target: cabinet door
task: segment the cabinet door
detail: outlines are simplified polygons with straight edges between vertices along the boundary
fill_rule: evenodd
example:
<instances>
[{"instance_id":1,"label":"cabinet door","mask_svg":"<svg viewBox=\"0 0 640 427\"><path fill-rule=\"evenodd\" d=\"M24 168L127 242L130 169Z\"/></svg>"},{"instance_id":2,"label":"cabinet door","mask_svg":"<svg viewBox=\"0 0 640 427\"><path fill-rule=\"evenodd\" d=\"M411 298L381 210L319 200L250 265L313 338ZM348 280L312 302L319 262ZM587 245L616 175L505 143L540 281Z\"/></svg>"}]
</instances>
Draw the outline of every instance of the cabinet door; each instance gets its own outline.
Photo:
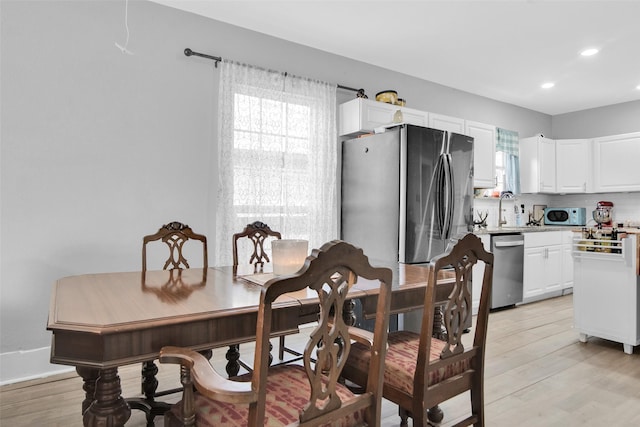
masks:
<instances>
[{"instance_id":1,"label":"cabinet door","mask_svg":"<svg viewBox=\"0 0 640 427\"><path fill-rule=\"evenodd\" d=\"M474 188L494 188L496 184L495 179L495 137L496 131L494 126L476 122L465 121L465 134L474 138Z\"/></svg>"},{"instance_id":2,"label":"cabinet door","mask_svg":"<svg viewBox=\"0 0 640 427\"><path fill-rule=\"evenodd\" d=\"M562 248L563 252L562 273L562 289L568 289L573 287L574 277L574 263L572 253L573 248L573 244L574 232L570 231L563 231L562 234ZM579 234L576 234L577 237Z\"/></svg>"},{"instance_id":3,"label":"cabinet door","mask_svg":"<svg viewBox=\"0 0 640 427\"><path fill-rule=\"evenodd\" d=\"M520 164L521 193L556 193L556 165L555 142L554 140L540 136L525 138L520 140L520 154L519 158Z\"/></svg>"},{"instance_id":4,"label":"cabinet door","mask_svg":"<svg viewBox=\"0 0 640 427\"><path fill-rule=\"evenodd\" d=\"M640 132L634 133L593 139L594 177L594 192L640 191L640 168L638 162L640 158Z\"/></svg>"},{"instance_id":5,"label":"cabinet door","mask_svg":"<svg viewBox=\"0 0 640 427\"><path fill-rule=\"evenodd\" d=\"M544 292L544 288L546 287L545 280L546 282L544 269L545 265L545 260L544 255L545 251L545 247L535 247L533 248L525 248L524 254L523 277L523 301L541 296Z\"/></svg>"},{"instance_id":6,"label":"cabinet door","mask_svg":"<svg viewBox=\"0 0 640 427\"><path fill-rule=\"evenodd\" d=\"M340 105L338 115L338 132L340 136L354 136L360 134L373 132L376 128L393 123L394 114L399 110L402 110L403 122L424 127L428 127L428 112L407 108L362 98L357 98Z\"/></svg>"},{"instance_id":7,"label":"cabinet door","mask_svg":"<svg viewBox=\"0 0 640 427\"><path fill-rule=\"evenodd\" d=\"M590 191L591 183L591 149L590 140L586 139L571 139L567 140L556 140L556 163L557 193L584 193Z\"/></svg>"},{"instance_id":8,"label":"cabinet door","mask_svg":"<svg viewBox=\"0 0 640 427\"><path fill-rule=\"evenodd\" d=\"M432 113L429 116L429 127L437 129L443 130L460 134L465 134L465 124L463 119L442 115Z\"/></svg>"},{"instance_id":9,"label":"cabinet door","mask_svg":"<svg viewBox=\"0 0 640 427\"><path fill-rule=\"evenodd\" d=\"M544 251L544 271L545 275L544 286L544 292L547 293L560 291L562 288L562 264L564 259L561 245L547 246Z\"/></svg>"},{"instance_id":10,"label":"cabinet door","mask_svg":"<svg viewBox=\"0 0 640 427\"><path fill-rule=\"evenodd\" d=\"M540 158L539 167L540 165L540 192L547 193L552 193L556 192L556 164L555 141L547 138L540 138L539 142Z\"/></svg>"}]
</instances>

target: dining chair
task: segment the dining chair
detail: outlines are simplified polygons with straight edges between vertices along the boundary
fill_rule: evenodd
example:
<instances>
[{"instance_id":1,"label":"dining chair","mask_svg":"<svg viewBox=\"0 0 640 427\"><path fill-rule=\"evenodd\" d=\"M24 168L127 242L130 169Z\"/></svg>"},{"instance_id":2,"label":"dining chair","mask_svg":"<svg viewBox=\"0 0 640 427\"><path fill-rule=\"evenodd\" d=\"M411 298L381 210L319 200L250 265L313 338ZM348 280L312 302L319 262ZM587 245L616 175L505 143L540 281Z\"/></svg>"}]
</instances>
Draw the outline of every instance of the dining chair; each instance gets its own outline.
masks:
<instances>
[{"instance_id":1,"label":"dining chair","mask_svg":"<svg viewBox=\"0 0 640 427\"><path fill-rule=\"evenodd\" d=\"M208 361L198 353L187 348L163 347L160 353L160 362L180 364L180 378L184 390L181 401L165 414L165 426L281 426L357 425L380 426L383 372L391 297L392 273L389 268L373 268L362 250L337 239L314 250L298 273L271 279L262 288L258 309L256 327L256 347L253 372L231 380L219 375ZM277 315L279 297L290 292L301 292L306 289L308 299L313 295L318 299L319 317L317 326L311 331L306 345L302 364L283 364L269 367L269 345L273 317ZM351 288L360 279L379 285L375 328L373 333L348 326L342 316L343 305ZM353 340L367 343L371 365L364 393L354 394L340 382L340 375L351 349Z\"/></svg>"},{"instance_id":2,"label":"dining chair","mask_svg":"<svg viewBox=\"0 0 640 427\"><path fill-rule=\"evenodd\" d=\"M388 337L388 348L385 363L383 398L398 404L402 427L407 425L408 416L413 418L413 426L419 427L427 425L426 416L433 422L442 422L443 414L436 405L466 391L470 391L471 414L455 426L484 426L484 370L485 348L493 272L493 254L485 251L480 239L472 234L467 234L454 245L450 252L431 259L428 284L425 294L424 307L420 333L405 331L391 332ZM469 284L472 278L472 267L479 262L484 263L484 274L482 282L480 305L475 322L475 333L472 344L465 348L462 339L466 319L473 314ZM368 379L370 363L369 348L359 343L354 343L342 376L357 384L364 384ZM453 280L453 289L444 303L443 313L444 339L432 338L435 306L441 302L436 302L436 281L444 278Z\"/></svg>"},{"instance_id":3,"label":"dining chair","mask_svg":"<svg viewBox=\"0 0 640 427\"><path fill-rule=\"evenodd\" d=\"M252 252L247 263L254 265L257 270L258 266L263 267L265 262L270 262L270 258L264 249L264 245L268 238L281 239L281 233L277 231L273 231L267 224L259 221L254 222L246 225L243 231L234 234L232 239L233 247L233 265L235 269L239 265L238 244L238 240L245 238L250 240Z\"/></svg>"},{"instance_id":4,"label":"dining chair","mask_svg":"<svg viewBox=\"0 0 640 427\"><path fill-rule=\"evenodd\" d=\"M281 239L281 233L277 231L272 230L267 224L260 221L256 221L246 225L242 231L234 234L232 239L233 251L233 266L235 272L240 263L239 260L238 241L242 239L246 239L250 241L249 248L250 255L248 263L254 266L254 271L259 271L264 267L264 263L268 263L271 261L263 246L270 240L277 239ZM296 357L290 361L300 360L302 353L293 349L285 346L285 335L279 336L279 348L278 353L280 361L284 361L284 354L288 353ZM250 367L240 359L239 345L231 346L228 357L238 361L245 369L250 370Z\"/></svg>"},{"instance_id":5,"label":"dining chair","mask_svg":"<svg viewBox=\"0 0 640 427\"><path fill-rule=\"evenodd\" d=\"M174 221L161 226L155 234L143 236L142 257L142 274L144 287L144 278L147 271L147 246L155 242L165 243L169 251L168 258L164 262L162 270L170 270L172 274L177 271L176 277L180 277L180 270L191 268L184 252L185 243L190 240L199 241L202 247L202 259L203 277L206 277L206 272L208 265L207 238L203 235L195 233L189 226L178 221ZM158 384L156 377L158 368L153 359L142 363L142 373L141 392L145 398L135 398L126 400L132 408L146 412L147 424L152 426L155 416L161 415L169 408L168 404L155 400L156 397L174 393L181 389L174 389L157 392ZM207 357L211 357L212 351L202 351Z\"/></svg>"},{"instance_id":6,"label":"dining chair","mask_svg":"<svg viewBox=\"0 0 640 427\"><path fill-rule=\"evenodd\" d=\"M163 266L162 270L181 268L191 268L183 252L185 243L189 240L196 240L202 242L202 251L203 269L208 269L208 264L207 241L206 236L195 233L189 226L177 221L174 221L162 226L155 234L149 235L143 237L142 259L142 271L147 272L147 245L152 242L161 241L166 244L169 250L169 255Z\"/></svg>"}]
</instances>

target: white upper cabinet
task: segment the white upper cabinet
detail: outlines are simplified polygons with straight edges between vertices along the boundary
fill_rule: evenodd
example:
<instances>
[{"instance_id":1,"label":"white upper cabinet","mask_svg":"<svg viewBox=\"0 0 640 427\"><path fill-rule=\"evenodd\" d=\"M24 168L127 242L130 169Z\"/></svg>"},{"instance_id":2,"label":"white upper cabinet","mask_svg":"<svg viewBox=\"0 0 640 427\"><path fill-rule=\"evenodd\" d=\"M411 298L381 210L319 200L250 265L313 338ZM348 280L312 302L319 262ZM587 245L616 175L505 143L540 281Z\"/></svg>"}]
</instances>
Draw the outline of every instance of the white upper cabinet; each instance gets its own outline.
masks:
<instances>
[{"instance_id":1,"label":"white upper cabinet","mask_svg":"<svg viewBox=\"0 0 640 427\"><path fill-rule=\"evenodd\" d=\"M474 138L474 188L494 188L496 184L495 179L495 142L496 130L495 126L485 124L466 120L454 117L430 113L429 118L429 127L444 130L451 132L470 136Z\"/></svg>"},{"instance_id":2,"label":"white upper cabinet","mask_svg":"<svg viewBox=\"0 0 640 427\"><path fill-rule=\"evenodd\" d=\"M491 125L470 121L466 121L464 134L474 138L474 188L494 188L496 184L495 179L495 158L496 136L496 127Z\"/></svg>"},{"instance_id":3,"label":"white upper cabinet","mask_svg":"<svg viewBox=\"0 0 640 427\"><path fill-rule=\"evenodd\" d=\"M429 125L428 127L432 128L465 135L465 120L463 119L437 114L429 114Z\"/></svg>"},{"instance_id":4,"label":"white upper cabinet","mask_svg":"<svg viewBox=\"0 0 640 427\"><path fill-rule=\"evenodd\" d=\"M522 193L556 193L556 160L555 141L551 139L540 136L520 139L519 150L521 189Z\"/></svg>"},{"instance_id":5,"label":"white upper cabinet","mask_svg":"<svg viewBox=\"0 0 640 427\"><path fill-rule=\"evenodd\" d=\"M565 139L563 140L556 140L556 191L559 193L584 193L592 191L592 178L591 141L587 139Z\"/></svg>"},{"instance_id":6,"label":"white upper cabinet","mask_svg":"<svg viewBox=\"0 0 640 427\"><path fill-rule=\"evenodd\" d=\"M615 192L640 191L640 132L597 138L593 139L593 155L594 175L593 192Z\"/></svg>"},{"instance_id":7,"label":"white upper cabinet","mask_svg":"<svg viewBox=\"0 0 640 427\"><path fill-rule=\"evenodd\" d=\"M402 122L427 127L429 114L426 112L367 99L360 98L356 98L339 106L339 111L338 130L340 136L354 136L360 134L373 132L375 128L393 123L395 114L399 109L402 113Z\"/></svg>"},{"instance_id":8,"label":"white upper cabinet","mask_svg":"<svg viewBox=\"0 0 640 427\"><path fill-rule=\"evenodd\" d=\"M495 188L495 142L496 130L494 126L439 114L430 113L361 98L357 98L339 105L339 115L338 130L340 136L355 136L360 134L373 132L377 128L393 123L394 116L399 109L402 113L402 122L470 136L474 138L474 188Z\"/></svg>"}]
</instances>

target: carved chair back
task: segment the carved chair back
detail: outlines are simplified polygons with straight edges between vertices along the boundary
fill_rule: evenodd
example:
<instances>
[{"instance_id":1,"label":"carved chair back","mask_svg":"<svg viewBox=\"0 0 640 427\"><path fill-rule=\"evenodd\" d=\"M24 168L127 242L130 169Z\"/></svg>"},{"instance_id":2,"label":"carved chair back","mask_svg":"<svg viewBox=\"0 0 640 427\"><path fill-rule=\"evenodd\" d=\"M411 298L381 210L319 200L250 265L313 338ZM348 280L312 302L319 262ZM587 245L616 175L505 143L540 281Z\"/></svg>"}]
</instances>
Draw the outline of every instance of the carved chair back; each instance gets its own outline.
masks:
<instances>
[{"instance_id":1,"label":"carved chair back","mask_svg":"<svg viewBox=\"0 0 640 427\"><path fill-rule=\"evenodd\" d=\"M263 286L256 325L256 348L253 371L250 375L250 383L227 380L217 374L201 357L190 350L167 346L161 350L161 362L181 363L181 376L185 392L178 409L167 416L167 421L174 419L174 413L180 414L182 425L227 425L220 419L228 413L239 414L238 404L248 405L247 419L232 420L227 416L228 425L260 426L265 425L265 416L277 425L276 419L286 425L324 425L358 412L364 417L366 425L375 426L380 425L382 385L391 296L392 273L389 268L373 268L362 250L342 241L332 241L313 251L300 271L294 275L274 278ZM318 323L311 333L305 348L302 366L291 364L269 367L270 342L274 303L282 295L293 292L300 292L305 289L318 296L320 311ZM359 331L345 323L342 314L348 291L359 277L380 283L374 332ZM371 354L371 366L367 383L362 394L352 394L339 380L353 339L369 342ZM301 406L290 411L296 419L283 420L281 403L274 407L269 403L282 401ZM268 382L273 374L278 378L277 387L268 388ZM193 396L199 394L207 397L207 404ZM357 423L348 425L362 425L362 418L356 417ZM277 391L287 395L273 397ZM216 421L206 420L213 415Z\"/></svg>"},{"instance_id":2,"label":"carved chair back","mask_svg":"<svg viewBox=\"0 0 640 427\"><path fill-rule=\"evenodd\" d=\"M461 425L484 425L483 404L483 393L485 349L493 271L493 254L485 251L480 239L471 233L459 240L449 253L438 256L431 261L428 287L425 297L425 308L422 321L413 389L413 404L409 412L415 414L426 408L433 408L440 403L470 389L472 413ZM470 293L473 267L479 262L484 263L484 269L479 310L476 317L475 333L472 345L465 348L462 341L469 319L472 315L472 298ZM451 277L454 281L453 289L442 309L443 339L439 340L432 336L436 303L436 281L444 277ZM444 370L456 369L457 375L444 380L440 374ZM429 355L435 352L440 354L435 358ZM417 419L414 415L414 426Z\"/></svg>"},{"instance_id":3,"label":"carved chair back","mask_svg":"<svg viewBox=\"0 0 640 427\"><path fill-rule=\"evenodd\" d=\"M238 239L247 238L251 241L253 250L249 260L249 264L253 264L256 268L259 264L262 268L265 262L270 262L270 259L267 253L265 253L264 246L265 241L270 237L277 239L281 239L281 233L277 231L273 231L267 224L259 221L256 221L250 224L247 224L243 231L233 235L233 266L237 267L239 263L238 254Z\"/></svg>"},{"instance_id":4,"label":"carved chair back","mask_svg":"<svg viewBox=\"0 0 640 427\"><path fill-rule=\"evenodd\" d=\"M191 268L183 253L183 249L186 242L191 239L202 242L203 258L203 268L205 271L208 267L207 241L206 236L195 233L188 225L175 221L164 225L153 235L148 235L143 237L142 259L142 271L147 272L147 244L156 241L161 241L165 243L169 250L169 255L164 264L162 269L182 269Z\"/></svg>"},{"instance_id":5,"label":"carved chair back","mask_svg":"<svg viewBox=\"0 0 640 427\"><path fill-rule=\"evenodd\" d=\"M472 234L468 234L457 242L450 252L434 258L429 265L428 281L423 304L420 332L402 330L389 333L385 367L384 397L398 405L402 427L408 426L408 417L413 417L413 427L427 426L427 414L430 421L439 423L443 416L438 404L470 389L472 415L456 425L483 425L483 384L485 348L493 270L493 255L485 250L479 238ZM479 311L477 315L473 344L467 347L463 345L462 336L472 314L472 300L470 289L473 266L484 262L484 272ZM360 386L368 380L370 362L367 348L355 342L342 375ZM437 311L442 311L442 316L438 316L438 322L433 321ZM449 297L442 298L445 288Z\"/></svg>"}]
</instances>

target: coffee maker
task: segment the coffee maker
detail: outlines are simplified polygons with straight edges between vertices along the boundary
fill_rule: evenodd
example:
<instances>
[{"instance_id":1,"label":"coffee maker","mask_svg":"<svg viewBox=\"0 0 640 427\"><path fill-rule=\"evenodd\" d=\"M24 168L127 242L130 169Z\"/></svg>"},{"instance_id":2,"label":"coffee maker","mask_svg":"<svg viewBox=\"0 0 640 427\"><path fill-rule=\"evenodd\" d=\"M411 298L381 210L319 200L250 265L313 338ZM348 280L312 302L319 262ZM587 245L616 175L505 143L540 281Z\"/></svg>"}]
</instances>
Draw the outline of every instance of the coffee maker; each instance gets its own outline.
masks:
<instances>
[{"instance_id":1,"label":"coffee maker","mask_svg":"<svg viewBox=\"0 0 640 427\"><path fill-rule=\"evenodd\" d=\"M609 201L599 201L596 208L592 214L594 219L598 225L599 230L604 227L612 227L613 220L612 215L613 203Z\"/></svg>"}]
</instances>

